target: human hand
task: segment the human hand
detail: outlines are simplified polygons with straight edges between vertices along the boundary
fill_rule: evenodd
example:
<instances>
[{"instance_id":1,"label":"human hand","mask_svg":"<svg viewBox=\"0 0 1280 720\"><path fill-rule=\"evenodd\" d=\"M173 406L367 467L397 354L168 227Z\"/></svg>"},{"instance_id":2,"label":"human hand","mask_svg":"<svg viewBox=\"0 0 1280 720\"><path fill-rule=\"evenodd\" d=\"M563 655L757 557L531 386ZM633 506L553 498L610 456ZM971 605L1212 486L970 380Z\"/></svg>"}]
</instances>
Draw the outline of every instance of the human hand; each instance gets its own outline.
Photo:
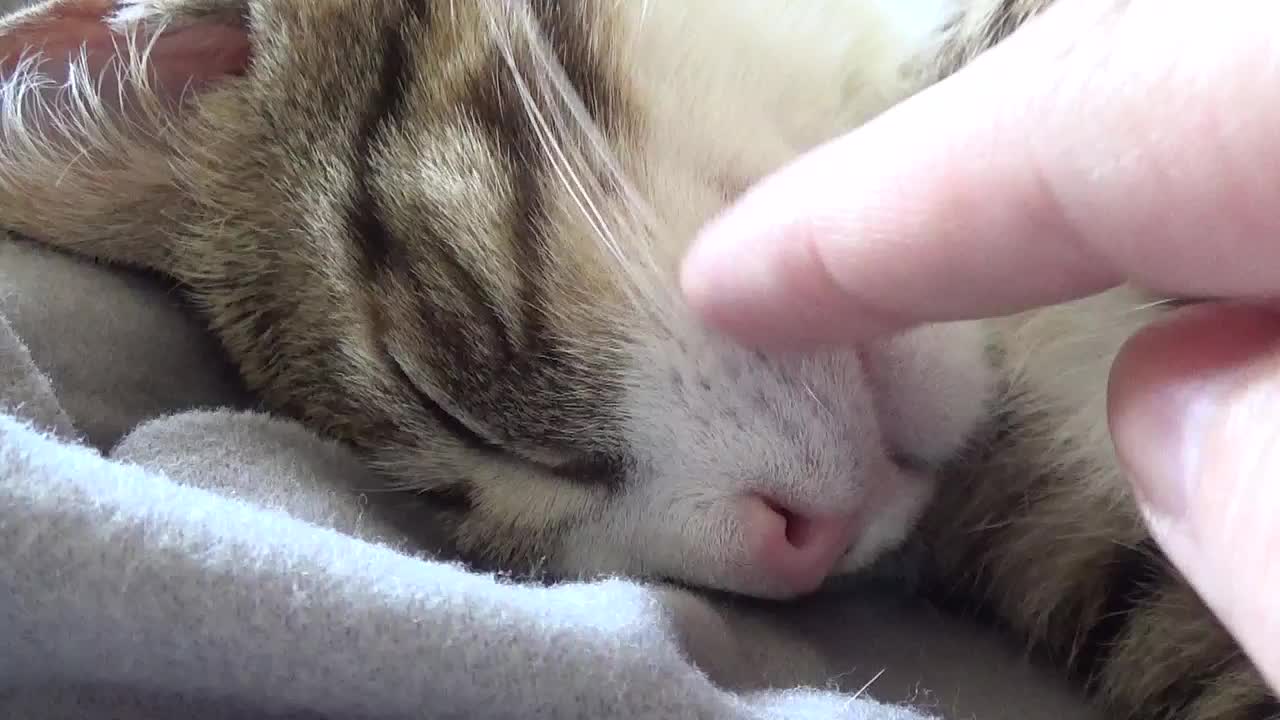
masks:
<instances>
[{"instance_id":1,"label":"human hand","mask_svg":"<svg viewBox=\"0 0 1280 720\"><path fill-rule=\"evenodd\" d=\"M1280 615L1272 602L1280 586L1280 484L1271 480L1280 465L1280 313L1252 301L1280 297L1280 209L1280 150L1268 142L1280 123L1280 41L1275 37L1280 4L1240 1L1211 4L1182 0L1060 0L1059 4L958 74L810 154L760 184L706 231L685 262L682 281L688 300L710 323L750 343L793 346L858 340L925 322L993 316L1083 296L1126 282L1169 295L1233 299L1179 311L1130 340L1112 371L1109 411L1117 451L1134 479L1154 534L1169 555L1244 646L1273 687L1280 686Z\"/></svg>"}]
</instances>

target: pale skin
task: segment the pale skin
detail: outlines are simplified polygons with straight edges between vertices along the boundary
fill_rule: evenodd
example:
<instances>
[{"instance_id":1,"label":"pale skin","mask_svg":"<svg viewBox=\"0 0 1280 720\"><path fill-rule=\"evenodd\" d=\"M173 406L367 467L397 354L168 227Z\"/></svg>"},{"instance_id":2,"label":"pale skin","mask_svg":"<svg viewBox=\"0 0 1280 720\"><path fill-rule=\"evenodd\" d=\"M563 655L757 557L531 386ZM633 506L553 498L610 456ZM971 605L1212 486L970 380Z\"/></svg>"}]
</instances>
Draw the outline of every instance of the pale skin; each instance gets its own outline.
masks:
<instances>
[{"instance_id":1,"label":"pale skin","mask_svg":"<svg viewBox=\"0 0 1280 720\"><path fill-rule=\"evenodd\" d=\"M760 184L703 233L685 263L682 279L688 300L708 322L750 344L793 347L852 342L926 322L994 316L1091 294L1127 282L1161 293L1224 300L1179 311L1131 339L1113 367L1109 392L1110 427L1117 450L1131 475L1156 539L1239 640L1274 688L1280 683L1280 535L1280 416L1280 286L1280 34L1280 3L1245 0L1060 0L1059 4L961 72L841 139L819 148Z\"/></svg>"}]
</instances>

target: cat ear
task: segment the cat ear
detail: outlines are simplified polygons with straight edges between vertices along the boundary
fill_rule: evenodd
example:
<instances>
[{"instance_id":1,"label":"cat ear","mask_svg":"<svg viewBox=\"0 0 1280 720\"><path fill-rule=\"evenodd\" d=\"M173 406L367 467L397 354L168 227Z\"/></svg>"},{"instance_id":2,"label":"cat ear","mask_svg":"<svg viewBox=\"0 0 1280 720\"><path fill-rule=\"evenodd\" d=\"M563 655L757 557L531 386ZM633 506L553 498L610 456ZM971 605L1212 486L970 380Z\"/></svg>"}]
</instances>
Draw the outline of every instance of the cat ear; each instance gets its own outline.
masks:
<instances>
[{"instance_id":1,"label":"cat ear","mask_svg":"<svg viewBox=\"0 0 1280 720\"><path fill-rule=\"evenodd\" d=\"M105 0L48 0L0 21L0 77L9 83L20 73L32 73L42 94L55 93L77 79L92 79L103 100L119 94L121 80L144 81L152 94L167 104L176 104L185 93L198 92L211 83L245 73L249 63L250 47L242 3L187 3L159 0L124 2Z\"/></svg>"},{"instance_id":2,"label":"cat ear","mask_svg":"<svg viewBox=\"0 0 1280 720\"><path fill-rule=\"evenodd\" d=\"M103 0L50 0L0 19L0 226L101 259L165 270L165 241L154 230L165 212L171 212L175 185L167 130L182 121L190 99L226 80L245 74L252 59L245 0L134 0L126 3Z\"/></svg>"}]
</instances>

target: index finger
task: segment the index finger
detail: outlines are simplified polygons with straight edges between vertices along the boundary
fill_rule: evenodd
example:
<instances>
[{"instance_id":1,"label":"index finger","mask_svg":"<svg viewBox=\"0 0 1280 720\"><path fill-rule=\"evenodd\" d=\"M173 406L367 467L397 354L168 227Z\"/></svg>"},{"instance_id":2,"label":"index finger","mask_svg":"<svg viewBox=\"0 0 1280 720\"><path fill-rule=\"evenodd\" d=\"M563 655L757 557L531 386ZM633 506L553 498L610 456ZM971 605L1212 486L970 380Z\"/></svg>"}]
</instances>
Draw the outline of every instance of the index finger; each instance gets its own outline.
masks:
<instances>
[{"instance_id":1,"label":"index finger","mask_svg":"<svg viewBox=\"0 0 1280 720\"><path fill-rule=\"evenodd\" d=\"M1280 120L1276 43L1268 31L1280 18L1280 4L1233 1L1207 14L1203 2L1063 1L969 67L844 137L815 150L758 186L706 231L685 263L682 280L690 303L715 325L750 342L773 343L843 342L920 323L1000 315L1093 293L1125 281L1165 294L1203 297L1280 295L1280 161L1269 137Z\"/></svg>"}]
</instances>

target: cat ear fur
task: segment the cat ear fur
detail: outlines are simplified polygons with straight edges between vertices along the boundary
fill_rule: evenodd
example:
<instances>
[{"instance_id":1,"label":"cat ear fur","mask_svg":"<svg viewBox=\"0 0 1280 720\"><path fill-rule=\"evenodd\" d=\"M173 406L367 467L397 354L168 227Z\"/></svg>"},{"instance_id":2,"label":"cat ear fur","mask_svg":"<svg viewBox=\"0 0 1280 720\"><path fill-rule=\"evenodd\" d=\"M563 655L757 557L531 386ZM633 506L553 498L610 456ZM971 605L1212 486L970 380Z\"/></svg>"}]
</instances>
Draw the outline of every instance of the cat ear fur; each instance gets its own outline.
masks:
<instances>
[{"instance_id":1,"label":"cat ear fur","mask_svg":"<svg viewBox=\"0 0 1280 720\"><path fill-rule=\"evenodd\" d=\"M166 271L166 240L156 231L157 220L173 207L174 170L164 147L165 127L181 120L187 101L220 82L247 73L251 59L247 0L50 0L0 18L0 227L101 259Z\"/></svg>"},{"instance_id":2,"label":"cat ear fur","mask_svg":"<svg viewBox=\"0 0 1280 720\"><path fill-rule=\"evenodd\" d=\"M144 53L147 86L162 100L177 101L185 92L198 91L209 83L244 73L249 64L250 46L242 2L177 2L162 0L116 2L109 0L49 0L0 20L0 79L11 81L20 70L35 70L41 78L40 86L49 89L65 86L75 72L104 83L98 94L109 98L121 71L129 72ZM38 58L38 68L29 64Z\"/></svg>"}]
</instances>

